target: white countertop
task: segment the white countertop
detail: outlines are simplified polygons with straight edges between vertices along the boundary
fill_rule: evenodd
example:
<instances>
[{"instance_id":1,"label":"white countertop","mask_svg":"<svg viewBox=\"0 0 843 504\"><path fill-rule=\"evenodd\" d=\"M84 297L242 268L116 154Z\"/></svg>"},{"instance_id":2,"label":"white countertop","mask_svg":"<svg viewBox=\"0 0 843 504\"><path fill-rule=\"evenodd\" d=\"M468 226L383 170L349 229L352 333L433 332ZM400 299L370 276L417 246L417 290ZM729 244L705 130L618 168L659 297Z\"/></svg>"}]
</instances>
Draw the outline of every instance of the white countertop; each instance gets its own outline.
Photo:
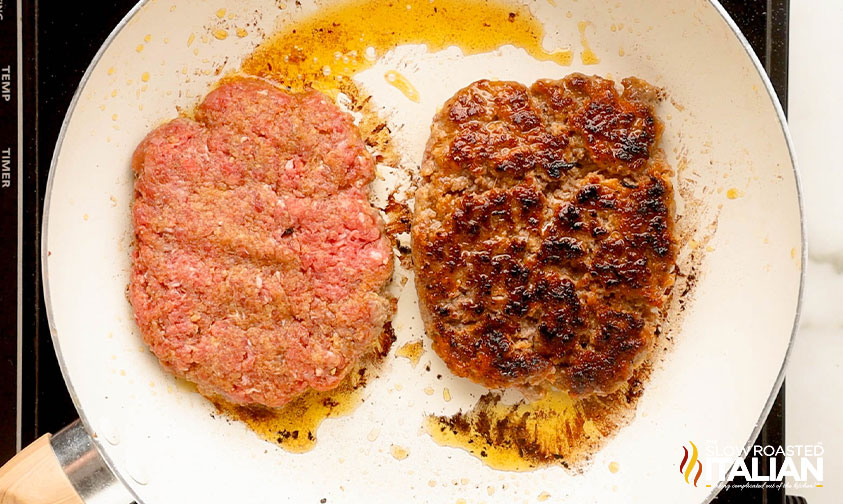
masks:
<instances>
[{"instance_id":1,"label":"white countertop","mask_svg":"<svg viewBox=\"0 0 843 504\"><path fill-rule=\"evenodd\" d=\"M807 219L809 260L801 323L786 377L786 443L791 444L823 443L824 451L824 487L792 490L792 494L804 496L810 504L838 503L843 495L843 380L843 217L843 199L839 196L843 183L843 159L837 149L843 149L843 94L840 87L843 77L843 3L838 0L793 0L791 4L789 87L789 121L802 177L803 193Z\"/></svg>"}]
</instances>

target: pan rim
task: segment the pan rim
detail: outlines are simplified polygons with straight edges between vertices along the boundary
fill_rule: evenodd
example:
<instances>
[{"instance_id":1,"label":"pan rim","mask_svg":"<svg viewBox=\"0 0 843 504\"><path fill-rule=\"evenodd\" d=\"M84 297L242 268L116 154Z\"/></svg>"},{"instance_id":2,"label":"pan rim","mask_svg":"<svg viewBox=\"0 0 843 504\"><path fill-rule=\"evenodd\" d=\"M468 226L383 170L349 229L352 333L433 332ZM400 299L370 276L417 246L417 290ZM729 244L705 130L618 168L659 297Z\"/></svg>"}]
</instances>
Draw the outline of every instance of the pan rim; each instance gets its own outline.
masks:
<instances>
[{"instance_id":1,"label":"pan rim","mask_svg":"<svg viewBox=\"0 0 843 504\"><path fill-rule=\"evenodd\" d=\"M807 258L807 232L802 183L793 143L784 111L767 73L748 41L729 14L718 0L707 0L738 40L763 83L765 91L773 106L786 144L794 177L800 221L800 271L795 313L787 348L775 381L763 408L744 447L748 450L758 436L784 381L786 369L791 356L799 326L804 298ZM127 13L109 34L93 57L74 92L61 126L51 158L46 186L40 234L41 244L40 248L41 276L45 307L51 339L65 384L82 423L88 432L92 430L90 422L85 414L74 387L68 377L67 367L61 351L55 326L49 284L47 238L48 234L49 214L54 176L69 124L82 93L96 67L111 44L133 18L151 0L139 0ZM121 471L104 448L101 438L92 436L93 443L111 471L133 497L138 504L144 504L129 483L130 478ZM722 489L719 485L710 492L702 504L709 504Z\"/></svg>"},{"instance_id":2,"label":"pan rim","mask_svg":"<svg viewBox=\"0 0 843 504\"><path fill-rule=\"evenodd\" d=\"M787 146L793 172L797 196L797 201L800 214L800 243L801 247L799 284L795 314L790 337L780 369L766 402L748 440L744 445L744 453L753 445L760 432L784 381L787 365L791 357L794 344L799 327L803 303L807 258L807 231L803 192L800 171L795 154L795 150L785 114L778 96L766 71L748 41L735 22L722 5L719 0L709 0L709 2L738 39L762 81L768 96L775 110L778 121ZM708 504L713 501L722 488L718 485L709 494L703 504Z\"/></svg>"},{"instance_id":3,"label":"pan rim","mask_svg":"<svg viewBox=\"0 0 843 504\"><path fill-rule=\"evenodd\" d=\"M98 49L84 73L72 97L61 126L51 160L45 191L44 207L42 211L41 240L41 280L44 297L44 306L46 311L51 338L64 382L81 421L90 436L92 430L92 426L80 403L78 396L69 378L66 364L58 340L53 314L49 283L47 239L48 233L49 215L55 171L71 118L83 91L97 65L110 45L131 20L151 0L139 0L126 14L109 34ZM136 504L143 504L143 500L137 495L129 481L105 449L100 436L91 436L93 444L109 469L135 500Z\"/></svg>"}]
</instances>

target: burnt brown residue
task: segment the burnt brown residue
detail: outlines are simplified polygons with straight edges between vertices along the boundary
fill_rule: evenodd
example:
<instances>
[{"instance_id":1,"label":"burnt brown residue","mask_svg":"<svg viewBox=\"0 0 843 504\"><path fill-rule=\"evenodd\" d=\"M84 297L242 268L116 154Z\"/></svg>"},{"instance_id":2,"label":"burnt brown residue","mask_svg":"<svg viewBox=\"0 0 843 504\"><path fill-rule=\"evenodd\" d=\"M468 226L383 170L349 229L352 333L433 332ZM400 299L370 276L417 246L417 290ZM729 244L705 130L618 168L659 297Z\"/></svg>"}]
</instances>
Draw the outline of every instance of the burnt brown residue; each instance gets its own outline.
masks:
<instances>
[{"instance_id":1,"label":"burnt brown residue","mask_svg":"<svg viewBox=\"0 0 843 504\"><path fill-rule=\"evenodd\" d=\"M699 173L689 163L683 152L678 152L676 189L684 203L684 212L676 218L676 226L677 242L683 245L677 254L676 269L676 281L673 289L674 293L669 304L663 313L664 336L661 345L655 349L658 356L662 355L674 338L671 329L679 327L686 311L694 303L696 287L705 271L704 264L710 249L709 244L716 233L719 223L720 207L711 204L711 199L704 196L712 189L699 183ZM684 110L679 104L674 102L674 106L680 110Z\"/></svg>"},{"instance_id":2,"label":"burnt brown residue","mask_svg":"<svg viewBox=\"0 0 843 504\"><path fill-rule=\"evenodd\" d=\"M412 211L407 201L409 196L405 194L404 201L399 201L396 197L397 189L389 195L384 211L386 226L386 231L392 242L393 247L398 251L398 258L403 268L408 270L412 270L412 261L409 234L411 230L412 218Z\"/></svg>"},{"instance_id":3,"label":"burnt brown residue","mask_svg":"<svg viewBox=\"0 0 843 504\"><path fill-rule=\"evenodd\" d=\"M406 203L397 201L394 194L390 194L384 211L387 217L387 223L386 230L389 235L394 236L403 233L409 233L411 229L412 217L412 212Z\"/></svg>"},{"instance_id":4,"label":"burnt brown residue","mask_svg":"<svg viewBox=\"0 0 843 504\"><path fill-rule=\"evenodd\" d=\"M394 331L391 321L387 321L384 326L384 330L379 339L376 351L378 357L383 358L387 356L397 338ZM398 300L392 300L395 302Z\"/></svg>"},{"instance_id":5,"label":"burnt brown residue","mask_svg":"<svg viewBox=\"0 0 843 504\"><path fill-rule=\"evenodd\" d=\"M564 392L552 391L540 399L532 401L523 400L511 405L503 404L500 393L490 392L482 396L471 410L448 416L431 416L427 418L426 430L440 444L464 448L492 468L504 470L525 471L548 465L559 465L571 470L577 470L623 425L631 419L635 405L641 393L648 370L645 366L636 371L632 378L615 392L607 396L594 396L576 400Z\"/></svg>"}]
</instances>

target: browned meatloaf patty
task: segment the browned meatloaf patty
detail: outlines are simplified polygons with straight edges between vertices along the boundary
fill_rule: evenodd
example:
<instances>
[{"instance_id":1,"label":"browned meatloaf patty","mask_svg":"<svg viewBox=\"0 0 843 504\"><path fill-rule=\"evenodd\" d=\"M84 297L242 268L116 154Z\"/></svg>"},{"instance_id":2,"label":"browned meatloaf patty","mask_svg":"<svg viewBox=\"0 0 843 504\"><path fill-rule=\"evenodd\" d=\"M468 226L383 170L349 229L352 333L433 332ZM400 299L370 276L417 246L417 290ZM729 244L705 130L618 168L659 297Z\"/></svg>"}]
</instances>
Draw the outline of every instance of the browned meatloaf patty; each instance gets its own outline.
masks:
<instances>
[{"instance_id":1,"label":"browned meatloaf patty","mask_svg":"<svg viewBox=\"0 0 843 504\"><path fill-rule=\"evenodd\" d=\"M196 111L196 120L178 118L156 129L138 146L132 162L136 176L133 215L136 242L129 295L142 336L163 365L177 375L196 383L202 393L242 404L281 406L308 389L325 390L335 387L383 331L392 311L392 302L383 291L392 274L392 252L379 215L366 198L375 167L350 117L317 91L292 96L263 81L243 79L227 83L212 91Z\"/></svg>"},{"instance_id":2,"label":"browned meatloaf patty","mask_svg":"<svg viewBox=\"0 0 843 504\"><path fill-rule=\"evenodd\" d=\"M417 192L412 232L416 282L427 331L436 350L453 372L490 387L544 388L549 385L570 391L575 396L610 393L629 378L652 344L658 313L674 279L673 196L669 169L658 146L662 126L653 113L658 91L636 78L624 79L621 95L611 80L574 74L557 81L538 81L529 89L519 83L480 81L464 88L448 101L435 118L422 169L423 183Z\"/></svg>"}]
</instances>

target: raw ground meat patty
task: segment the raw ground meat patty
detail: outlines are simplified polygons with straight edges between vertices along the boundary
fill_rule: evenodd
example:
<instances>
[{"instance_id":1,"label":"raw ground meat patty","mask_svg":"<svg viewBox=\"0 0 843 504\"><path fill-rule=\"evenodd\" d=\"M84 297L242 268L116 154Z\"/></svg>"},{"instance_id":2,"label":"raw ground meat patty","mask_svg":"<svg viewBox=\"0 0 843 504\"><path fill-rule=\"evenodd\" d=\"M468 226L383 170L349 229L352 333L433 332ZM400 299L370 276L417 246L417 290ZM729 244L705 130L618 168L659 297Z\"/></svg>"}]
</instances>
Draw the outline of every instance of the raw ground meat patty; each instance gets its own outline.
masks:
<instances>
[{"instance_id":1,"label":"raw ground meat patty","mask_svg":"<svg viewBox=\"0 0 843 504\"><path fill-rule=\"evenodd\" d=\"M283 405L310 388L322 391L336 387L362 354L370 350L393 312L393 301L383 292L392 275L392 252L379 215L368 201L368 185L374 177L374 164L350 118L319 92L290 95L263 81L244 79L225 83L210 93L196 111L196 120L178 118L152 131L135 150L132 166L136 175L133 214L135 240L129 296L143 339L168 370L197 384L201 393L241 404Z\"/></svg>"},{"instance_id":2,"label":"raw ground meat patty","mask_svg":"<svg viewBox=\"0 0 843 504\"><path fill-rule=\"evenodd\" d=\"M674 280L673 194L669 169L658 146L662 128L652 109L659 91L635 78L624 79L622 95L610 80L573 74L559 81L538 81L529 89L519 83L479 81L463 89L448 101L434 119L422 169L423 183L417 192L412 233L416 283L426 328L435 349L454 373L493 388L513 386L536 391L553 385L577 396L611 393L630 377L651 346L662 306Z\"/></svg>"}]
</instances>

